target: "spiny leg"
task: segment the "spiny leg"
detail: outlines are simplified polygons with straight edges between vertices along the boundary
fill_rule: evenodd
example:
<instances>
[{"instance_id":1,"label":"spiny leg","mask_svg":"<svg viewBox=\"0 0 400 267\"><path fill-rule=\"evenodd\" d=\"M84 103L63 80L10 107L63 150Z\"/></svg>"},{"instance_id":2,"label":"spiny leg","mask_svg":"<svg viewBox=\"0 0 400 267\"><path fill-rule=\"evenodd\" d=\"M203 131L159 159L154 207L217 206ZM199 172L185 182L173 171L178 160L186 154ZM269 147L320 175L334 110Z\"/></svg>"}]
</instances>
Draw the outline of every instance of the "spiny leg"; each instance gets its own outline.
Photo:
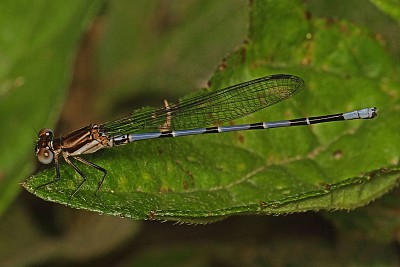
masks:
<instances>
[{"instance_id":1,"label":"spiny leg","mask_svg":"<svg viewBox=\"0 0 400 267\"><path fill-rule=\"evenodd\" d=\"M103 176L99 184L98 185L97 190L95 192L95 196L102 186L104 181L107 174L107 170L97 165L82 158L78 157L73 157L77 160L83 163L84 164L94 168L102 172L103 172Z\"/></svg>"},{"instance_id":2,"label":"spiny leg","mask_svg":"<svg viewBox=\"0 0 400 267\"><path fill-rule=\"evenodd\" d=\"M69 198L71 199L80 189L87 180L87 178L85 174L67 157L64 157L65 161L83 178L83 180L73 193L71 194Z\"/></svg>"},{"instance_id":3,"label":"spiny leg","mask_svg":"<svg viewBox=\"0 0 400 267\"><path fill-rule=\"evenodd\" d=\"M54 183L60 181L60 169L59 164L58 157L55 157L54 162L55 162L56 174L56 178L51 181L38 186L34 189L34 192L37 192L35 191L46 186Z\"/></svg>"}]
</instances>

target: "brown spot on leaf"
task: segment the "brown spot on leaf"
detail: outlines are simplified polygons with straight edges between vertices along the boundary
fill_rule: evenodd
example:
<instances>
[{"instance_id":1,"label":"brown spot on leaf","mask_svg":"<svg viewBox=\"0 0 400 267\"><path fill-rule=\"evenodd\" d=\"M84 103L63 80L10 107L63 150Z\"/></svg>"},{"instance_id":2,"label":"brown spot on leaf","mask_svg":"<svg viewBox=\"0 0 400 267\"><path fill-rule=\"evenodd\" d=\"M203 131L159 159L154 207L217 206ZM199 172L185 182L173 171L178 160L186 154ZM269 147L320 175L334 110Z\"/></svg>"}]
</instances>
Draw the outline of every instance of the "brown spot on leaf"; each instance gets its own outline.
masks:
<instances>
[{"instance_id":1,"label":"brown spot on leaf","mask_svg":"<svg viewBox=\"0 0 400 267\"><path fill-rule=\"evenodd\" d=\"M308 10L307 9L304 13L305 19L309 21L311 20L312 16L311 12Z\"/></svg>"},{"instance_id":2,"label":"brown spot on leaf","mask_svg":"<svg viewBox=\"0 0 400 267\"><path fill-rule=\"evenodd\" d=\"M226 59L224 58L220 64L219 63L218 70L221 71L222 71L226 69L227 67Z\"/></svg>"},{"instance_id":3,"label":"brown spot on leaf","mask_svg":"<svg viewBox=\"0 0 400 267\"><path fill-rule=\"evenodd\" d=\"M334 151L332 155L334 159L338 160L342 158L343 156L343 151L341 150L337 150L335 151Z\"/></svg>"},{"instance_id":4,"label":"brown spot on leaf","mask_svg":"<svg viewBox=\"0 0 400 267\"><path fill-rule=\"evenodd\" d=\"M245 140L245 139L244 135L240 134L238 134L238 137L239 143L244 144Z\"/></svg>"},{"instance_id":5,"label":"brown spot on leaf","mask_svg":"<svg viewBox=\"0 0 400 267\"><path fill-rule=\"evenodd\" d=\"M155 220L156 215L157 215L155 211L150 211L148 215L147 214L147 219L151 221Z\"/></svg>"}]
</instances>

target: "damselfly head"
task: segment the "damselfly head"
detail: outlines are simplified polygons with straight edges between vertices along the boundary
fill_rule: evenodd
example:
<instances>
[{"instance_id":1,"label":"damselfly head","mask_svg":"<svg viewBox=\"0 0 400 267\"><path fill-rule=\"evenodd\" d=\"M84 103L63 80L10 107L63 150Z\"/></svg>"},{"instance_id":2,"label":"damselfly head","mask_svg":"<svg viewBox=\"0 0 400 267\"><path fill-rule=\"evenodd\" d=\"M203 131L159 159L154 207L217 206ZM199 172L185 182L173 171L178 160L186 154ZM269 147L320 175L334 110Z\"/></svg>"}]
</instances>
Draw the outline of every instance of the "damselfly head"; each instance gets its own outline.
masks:
<instances>
[{"instance_id":1,"label":"damselfly head","mask_svg":"<svg viewBox=\"0 0 400 267\"><path fill-rule=\"evenodd\" d=\"M48 164L52 162L54 158L54 154L52 150L52 145L51 143L53 139L53 132L51 129L43 128L38 134L38 141L37 141L35 149L36 155L39 161L43 164Z\"/></svg>"}]
</instances>

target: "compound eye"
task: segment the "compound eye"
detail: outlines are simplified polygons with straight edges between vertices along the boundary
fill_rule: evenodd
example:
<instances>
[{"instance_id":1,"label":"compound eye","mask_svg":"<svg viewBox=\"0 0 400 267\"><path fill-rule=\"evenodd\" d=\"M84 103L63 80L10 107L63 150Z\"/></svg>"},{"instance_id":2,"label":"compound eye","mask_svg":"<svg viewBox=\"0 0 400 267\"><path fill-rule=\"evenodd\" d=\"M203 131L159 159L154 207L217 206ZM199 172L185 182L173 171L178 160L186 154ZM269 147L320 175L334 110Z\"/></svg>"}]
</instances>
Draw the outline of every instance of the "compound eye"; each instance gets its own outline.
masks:
<instances>
[{"instance_id":1,"label":"compound eye","mask_svg":"<svg viewBox=\"0 0 400 267\"><path fill-rule=\"evenodd\" d=\"M44 139L49 140L53 138L53 131L51 129L45 128L43 129L38 133L38 137L40 138L47 137Z\"/></svg>"},{"instance_id":2,"label":"compound eye","mask_svg":"<svg viewBox=\"0 0 400 267\"><path fill-rule=\"evenodd\" d=\"M40 148L37 153L37 157L40 163L41 162L43 164L48 164L52 162L54 158L54 154L50 149L46 148Z\"/></svg>"}]
</instances>

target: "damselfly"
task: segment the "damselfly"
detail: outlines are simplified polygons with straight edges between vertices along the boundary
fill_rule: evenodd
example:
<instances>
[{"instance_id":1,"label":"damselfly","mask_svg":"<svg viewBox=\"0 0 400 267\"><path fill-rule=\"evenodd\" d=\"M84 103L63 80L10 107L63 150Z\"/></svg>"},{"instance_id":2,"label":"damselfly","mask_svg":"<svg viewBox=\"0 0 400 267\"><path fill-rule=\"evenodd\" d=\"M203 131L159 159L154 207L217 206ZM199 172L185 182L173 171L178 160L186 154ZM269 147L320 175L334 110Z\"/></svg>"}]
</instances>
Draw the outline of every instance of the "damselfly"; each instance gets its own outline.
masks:
<instances>
[{"instance_id":1,"label":"damselfly","mask_svg":"<svg viewBox=\"0 0 400 267\"><path fill-rule=\"evenodd\" d=\"M130 115L104 124L91 124L54 140L53 131L45 128L39 132L35 150L39 161L43 164L55 163L56 175L55 179L36 188L40 188L60 180L60 160L61 156L83 179L71 196L75 195L87 180L86 176L70 159L79 161L102 172L103 176L97 188L96 193L101 187L107 174L107 170L95 164L84 159L79 155L93 153L103 148L124 145L136 141L149 139L215 133L273 128L314 124L334 121L358 119L371 119L377 115L377 109L373 107L343 113L298 119L227 126L209 126L216 125L239 118L277 103L290 97L304 88L304 81L300 78L292 75L278 74L260 78L203 94L155 109L145 109L134 112Z\"/></svg>"}]
</instances>

